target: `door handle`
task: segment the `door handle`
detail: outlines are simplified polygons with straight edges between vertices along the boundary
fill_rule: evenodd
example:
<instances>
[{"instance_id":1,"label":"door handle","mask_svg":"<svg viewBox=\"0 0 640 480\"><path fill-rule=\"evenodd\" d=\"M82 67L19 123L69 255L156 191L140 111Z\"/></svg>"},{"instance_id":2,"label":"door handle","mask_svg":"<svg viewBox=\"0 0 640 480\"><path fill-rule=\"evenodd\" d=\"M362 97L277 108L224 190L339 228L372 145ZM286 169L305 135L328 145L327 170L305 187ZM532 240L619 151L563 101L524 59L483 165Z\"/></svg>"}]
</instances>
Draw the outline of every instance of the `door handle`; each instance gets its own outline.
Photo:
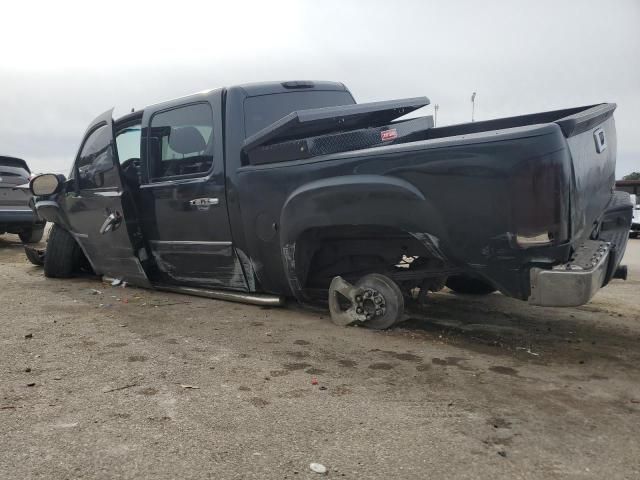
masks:
<instances>
[{"instance_id":1,"label":"door handle","mask_svg":"<svg viewBox=\"0 0 640 480\"><path fill-rule=\"evenodd\" d=\"M198 199L193 199L189 201L190 206L195 206L199 210L208 210L211 206L215 206L219 204L219 198L196 198Z\"/></svg>"},{"instance_id":2,"label":"door handle","mask_svg":"<svg viewBox=\"0 0 640 480\"><path fill-rule=\"evenodd\" d=\"M99 230L100 234L104 234L114 230L118 227L121 221L121 215L117 212L111 212L107 217L103 223Z\"/></svg>"}]
</instances>

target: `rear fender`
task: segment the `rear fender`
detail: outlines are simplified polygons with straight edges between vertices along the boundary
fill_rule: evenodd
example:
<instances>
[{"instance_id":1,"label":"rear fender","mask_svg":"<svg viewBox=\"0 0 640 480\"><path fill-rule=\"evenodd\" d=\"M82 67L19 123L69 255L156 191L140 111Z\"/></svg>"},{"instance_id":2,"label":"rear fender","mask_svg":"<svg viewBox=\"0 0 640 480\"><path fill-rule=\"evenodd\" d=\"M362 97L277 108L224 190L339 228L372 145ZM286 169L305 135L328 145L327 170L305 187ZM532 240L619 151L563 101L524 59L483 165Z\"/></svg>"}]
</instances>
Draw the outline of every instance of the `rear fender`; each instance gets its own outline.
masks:
<instances>
[{"instance_id":1,"label":"rear fender","mask_svg":"<svg viewBox=\"0 0 640 480\"><path fill-rule=\"evenodd\" d=\"M302 285L298 277L299 270L296 266L296 244L302 233L313 228L345 226L369 226L389 227L406 232L418 240L437 258L446 258L440 248L440 244L445 231L438 212L417 188L408 182L399 178L376 175L353 175L349 176L333 177L308 183L293 191L286 200L281 213L280 222L280 243L285 271L292 293L302 301Z\"/></svg>"}]
</instances>

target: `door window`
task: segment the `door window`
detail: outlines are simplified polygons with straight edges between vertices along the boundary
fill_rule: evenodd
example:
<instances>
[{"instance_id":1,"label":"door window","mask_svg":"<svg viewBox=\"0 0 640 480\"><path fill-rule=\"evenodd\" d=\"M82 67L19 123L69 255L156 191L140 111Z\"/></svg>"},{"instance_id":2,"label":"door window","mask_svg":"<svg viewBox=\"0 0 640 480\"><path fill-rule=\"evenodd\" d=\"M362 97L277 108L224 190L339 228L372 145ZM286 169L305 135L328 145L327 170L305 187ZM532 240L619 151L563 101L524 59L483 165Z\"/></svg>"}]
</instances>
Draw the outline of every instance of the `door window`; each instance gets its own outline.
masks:
<instances>
[{"instance_id":1,"label":"door window","mask_svg":"<svg viewBox=\"0 0 640 480\"><path fill-rule=\"evenodd\" d=\"M114 168L112 137L112 132L109 125L103 125L92 132L85 142L77 162L78 180L80 189L90 189L119 186L118 170Z\"/></svg>"},{"instance_id":2,"label":"door window","mask_svg":"<svg viewBox=\"0 0 640 480\"><path fill-rule=\"evenodd\" d=\"M177 108L155 114L151 120L148 151L149 155L149 173L152 180L162 179L179 176L195 176L206 174L211 169L213 162L213 134L212 111L209 105L202 103Z\"/></svg>"}]
</instances>

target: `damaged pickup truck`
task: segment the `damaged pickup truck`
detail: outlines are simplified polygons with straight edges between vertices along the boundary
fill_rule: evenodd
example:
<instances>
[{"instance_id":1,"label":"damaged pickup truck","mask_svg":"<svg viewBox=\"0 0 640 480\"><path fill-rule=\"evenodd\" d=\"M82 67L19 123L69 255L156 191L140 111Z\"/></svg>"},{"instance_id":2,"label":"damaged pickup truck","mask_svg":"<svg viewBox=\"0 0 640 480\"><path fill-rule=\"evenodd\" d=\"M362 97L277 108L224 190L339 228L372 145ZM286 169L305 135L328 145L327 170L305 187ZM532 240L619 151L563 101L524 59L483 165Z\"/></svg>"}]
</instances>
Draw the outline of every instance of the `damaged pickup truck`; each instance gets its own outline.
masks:
<instances>
[{"instance_id":1,"label":"damaged pickup truck","mask_svg":"<svg viewBox=\"0 0 640 480\"><path fill-rule=\"evenodd\" d=\"M458 293L488 294L494 291L541 306L570 306L584 304L613 277L625 277L621 263L633 214L628 194L614 191L616 136L613 114L616 104L604 104L434 128L431 116L407 118L408 114L430 103L426 97L358 104L343 83L291 81L216 89L144 108L113 121L111 110L97 117L87 129L68 178L52 174L39 175L30 183L38 215L54 223L43 262L47 277L67 277L82 269L144 287L266 305L279 305L289 296L303 303L328 302L333 321L342 325L358 323L384 329L403 319L406 300L424 301L428 292L448 287Z\"/></svg>"}]
</instances>

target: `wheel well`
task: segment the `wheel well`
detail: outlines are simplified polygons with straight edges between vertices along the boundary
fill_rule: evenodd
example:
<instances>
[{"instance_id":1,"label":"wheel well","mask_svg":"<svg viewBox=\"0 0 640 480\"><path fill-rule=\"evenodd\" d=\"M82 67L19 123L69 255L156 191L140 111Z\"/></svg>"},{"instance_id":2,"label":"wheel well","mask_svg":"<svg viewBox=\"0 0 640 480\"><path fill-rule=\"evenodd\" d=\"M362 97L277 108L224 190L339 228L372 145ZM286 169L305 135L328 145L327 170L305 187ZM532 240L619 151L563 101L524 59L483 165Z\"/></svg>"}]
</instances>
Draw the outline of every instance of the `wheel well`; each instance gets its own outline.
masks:
<instances>
[{"instance_id":1,"label":"wheel well","mask_svg":"<svg viewBox=\"0 0 640 480\"><path fill-rule=\"evenodd\" d=\"M301 234L296 243L295 255L296 275L303 289L326 289L337 274L350 281L355 281L362 276L371 273L383 273L393 278L405 291L416 286L421 286L426 279L439 279L444 283L443 278L452 267L442 258L435 254L433 246L424 244L424 236L415 236L408 232L391 227L346 225L345 226L314 228L307 230Z\"/></svg>"}]
</instances>

